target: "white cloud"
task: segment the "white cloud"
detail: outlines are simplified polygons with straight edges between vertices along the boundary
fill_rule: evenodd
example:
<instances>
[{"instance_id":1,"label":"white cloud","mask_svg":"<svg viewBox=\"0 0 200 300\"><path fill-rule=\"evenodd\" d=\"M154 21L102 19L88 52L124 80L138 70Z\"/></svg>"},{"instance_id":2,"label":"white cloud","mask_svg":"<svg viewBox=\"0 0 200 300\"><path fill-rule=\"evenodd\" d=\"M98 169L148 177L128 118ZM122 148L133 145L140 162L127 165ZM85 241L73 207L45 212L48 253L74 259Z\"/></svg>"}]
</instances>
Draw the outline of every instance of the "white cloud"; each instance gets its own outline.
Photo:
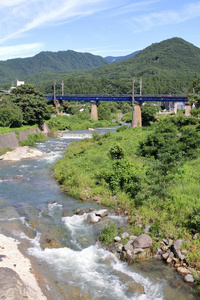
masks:
<instances>
[{"instance_id":1,"label":"white cloud","mask_svg":"<svg viewBox=\"0 0 200 300\"><path fill-rule=\"evenodd\" d=\"M124 14L136 12L140 11L147 10L148 6L151 6L152 4L160 2L160 0L150 0L146 1L140 1L132 3L128 5L125 5L121 6L113 11L112 15L114 16L118 15L122 15Z\"/></svg>"},{"instance_id":2,"label":"white cloud","mask_svg":"<svg viewBox=\"0 0 200 300\"><path fill-rule=\"evenodd\" d=\"M0 60L5 60L10 58L10 57L14 58L32 56L30 55L34 55L37 53L42 49L43 45L40 43L33 43L31 44L24 44L13 46L8 46L0 47Z\"/></svg>"},{"instance_id":3,"label":"white cloud","mask_svg":"<svg viewBox=\"0 0 200 300\"><path fill-rule=\"evenodd\" d=\"M1 43L19 36L21 34L35 28L60 21L68 21L73 18L82 17L95 12L102 9L101 6L97 6L97 4L101 4L105 2L105 0L81 0L30 0L12 0L14 1L9 0L7 4L0 3L0 8L4 7L1 12L0 25L0 43Z\"/></svg>"},{"instance_id":4,"label":"white cloud","mask_svg":"<svg viewBox=\"0 0 200 300\"><path fill-rule=\"evenodd\" d=\"M193 19L200 17L200 2L196 2L198 3L191 3L182 7L178 11L170 10L141 15L132 18L132 22L136 23L138 24L137 31L141 31L148 30L154 27L165 25L175 24L184 22Z\"/></svg>"}]
</instances>

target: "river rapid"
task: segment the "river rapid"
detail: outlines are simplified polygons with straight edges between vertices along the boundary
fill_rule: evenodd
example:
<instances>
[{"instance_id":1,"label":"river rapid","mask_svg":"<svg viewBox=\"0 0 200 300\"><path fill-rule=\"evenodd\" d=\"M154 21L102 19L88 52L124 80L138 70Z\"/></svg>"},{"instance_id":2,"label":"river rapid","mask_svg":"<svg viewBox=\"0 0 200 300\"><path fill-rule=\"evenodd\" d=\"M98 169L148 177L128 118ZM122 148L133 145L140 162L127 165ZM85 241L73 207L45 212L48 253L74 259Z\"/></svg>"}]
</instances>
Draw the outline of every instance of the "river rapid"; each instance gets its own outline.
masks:
<instances>
[{"instance_id":1,"label":"river rapid","mask_svg":"<svg viewBox=\"0 0 200 300\"><path fill-rule=\"evenodd\" d=\"M68 132L64 133L63 137L52 139L42 143L38 143L36 147L45 152L47 156L36 159L13 162L0 161L0 233L13 237L21 242L20 249L31 261L35 272L47 299L62 300L68 299L75 300L79 299L106 300L171 300L175 299L188 300L200 299L191 290L190 286L184 283L181 277L173 270L162 262L154 260L145 261L129 266L125 263L120 261L111 253L100 247L96 239L104 225L104 221L94 225L87 222L87 213L75 214L76 210L87 211L91 209L101 209L102 207L93 202L83 201L70 197L62 191L50 173L49 168L58 159L62 157L62 152L72 141L92 136L92 131L86 131ZM117 216L111 210L108 218L119 226L123 226L125 222L121 216ZM142 288L145 293L137 293ZM106 129L98 130L104 133Z\"/></svg>"}]
</instances>

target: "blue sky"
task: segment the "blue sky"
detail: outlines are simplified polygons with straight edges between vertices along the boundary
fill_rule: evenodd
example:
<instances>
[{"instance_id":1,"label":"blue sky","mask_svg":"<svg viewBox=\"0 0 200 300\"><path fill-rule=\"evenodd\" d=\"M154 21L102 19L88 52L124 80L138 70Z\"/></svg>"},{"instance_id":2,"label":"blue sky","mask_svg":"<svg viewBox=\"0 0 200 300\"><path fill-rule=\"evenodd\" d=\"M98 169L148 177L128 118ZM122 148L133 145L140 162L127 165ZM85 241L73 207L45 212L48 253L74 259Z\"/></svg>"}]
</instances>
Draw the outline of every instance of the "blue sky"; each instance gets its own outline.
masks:
<instances>
[{"instance_id":1,"label":"blue sky","mask_svg":"<svg viewBox=\"0 0 200 300\"><path fill-rule=\"evenodd\" d=\"M117 56L126 55L155 43L174 37L180 37L200 48L200 1L190 0L101 0L0 0L0 60L5 60L20 57L30 57L42 51L47 51L74 50L80 52L88 52L105 57L106 56Z\"/></svg>"}]
</instances>

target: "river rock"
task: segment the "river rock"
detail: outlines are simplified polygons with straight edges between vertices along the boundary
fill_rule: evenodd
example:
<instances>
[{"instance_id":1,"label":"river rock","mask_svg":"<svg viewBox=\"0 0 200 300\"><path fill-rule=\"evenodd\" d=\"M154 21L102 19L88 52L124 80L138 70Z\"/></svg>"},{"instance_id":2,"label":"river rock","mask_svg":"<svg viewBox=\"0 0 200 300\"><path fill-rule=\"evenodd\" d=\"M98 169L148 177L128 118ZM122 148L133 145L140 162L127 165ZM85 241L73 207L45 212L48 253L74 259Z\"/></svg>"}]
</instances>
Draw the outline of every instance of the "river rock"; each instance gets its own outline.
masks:
<instances>
[{"instance_id":1,"label":"river rock","mask_svg":"<svg viewBox=\"0 0 200 300\"><path fill-rule=\"evenodd\" d=\"M123 234L122 232L122 239L126 239L124 238L129 237L129 233L128 232L124 232Z\"/></svg>"},{"instance_id":2,"label":"river rock","mask_svg":"<svg viewBox=\"0 0 200 300\"><path fill-rule=\"evenodd\" d=\"M98 223L101 219L101 217L96 215L94 212L92 212L88 214L87 220L91 223Z\"/></svg>"},{"instance_id":3,"label":"river rock","mask_svg":"<svg viewBox=\"0 0 200 300\"><path fill-rule=\"evenodd\" d=\"M192 283L194 282L194 279L192 275L190 274L188 274L184 276L184 280L187 282Z\"/></svg>"},{"instance_id":4,"label":"river rock","mask_svg":"<svg viewBox=\"0 0 200 300\"><path fill-rule=\"evenodd\" d=\"M128 290L133 294L137 294L140 295L145 294L145 291L143 286L138 283L134 282L132 284L131 282L128 286Z\"/></svg>"},{"instance_id":5,"label":"river rock","mask_svg":"<svg viewBox=\"0 0 200 300\"><path fill-rule=\"evenodd\" d=\"M175 255L175 257L181 259L179 260L183 260L187 257L186 256L182 254L180 248L182 244L183 241L181 240L176 240L173 244L173 251Z\"/></svg>"},{"instance_id":6,"label":"river rock","mask_svg":"<svg viewBox=\"0 0 200 300\"><path fill-rule=\"evenodd\" d=\"M100 209L102 210L95 211L96 216L100 216L101 218L107 216L109 213L110 212L106 209Z\"/></svg>"},{"instance_id":7,"label":"river rock","mask_svg":"<svg viewBox=\"0 0 200 300\"><path fill-rule=\"evenodd\" d=\"M124 245L124 246L125 251L129 251L128 250L132 252L133 252L133 246L131 241L128 242L128 243Z\"/></svg>"},{"instance_id":8,"label":"river rock","mask_svg":"<svg viewBox=\"0 0 200 300\"><path fill-rule=\"evenodd\" d=\"M144 231L145 233L149 233L151 230L151 225L147 225L144 229Z\"/></svg>"},{"instance_id":9,"label":"river rock","mask_svg":"<svg viewBox=\"0 0 200 300\"><path fill-rule=\"evenodd\" d=\"M127 261L129 264L133 262L132 255L132 253L129 249L128 251L127 249L126 254Z\"/></svg>"},{"instance_id":10,"label":"river rock","mask_svg":"<svg viewBox=\"0 0 200 300\"><path fill-rule=\"evenodd\" d=\"M171 253L170 251L169 256L167 259L167 263L170 264L172 263L174 257L174 253L172 251Z\"/></svg>"},{"instance_id":11,"label":"river rock","mask_svg":"<svg viewBox=\"0 0 200 300\"><path fill-rule=\"evenodd\" d=\"M169 254L170 253L166 252L162 254L162 256L165 260L168 259L169 255Z\"/></svg>"},{"instance_id":12,"label":"river rock","mask_svg":"<svg viewBox=\"0 0 200 300\"><path fill-rule=\"evenodd\" d=\"M5 299L9 300L16 299L14 300L28 299L27 290L26 292L26 287L21 279L17 273L13 270L9 268L0 268L0 299Z\"/></svg>"},{"instance_id":13,"label":"river rock","mask_svg":"<svg viewBox=\"0 0 200 300\"><path fill-rule=\"evenodd\" d=\"M5 155L0 156L0 160L2 160L19 161L23 159L34 158L44 156L44 153L41 151L37 149L29 147L30 146L25 146L23 147L18 147L12 151L9 151L4 154Z\"/></svg>"},{"instance_id":14,"label":"river rock","mask_svg":"<svg viewBox=\"0 0 200 300\"><path fill-rule=\"evenodd\" d=\"M184 267L178 267L177 270L178 273L182 275L186 275L191 273L190 270Z\"/></svg>"},{"instance_id":15,"label":"river rock","mask_svg":"<svg viewBox=\"0 0 200 300\"><path fill-rule=\"evenodd\" d=\"M137 248L133 249L133 254L137 254L145 252L144 251L144 249L140 248Z\"/></svg>"},{"instance_id":16,"label":"river rock","mask_svg":"<svg viewBox=\"0 0 200 300\"><path fill-rule=\"evenodd\" d=\"M133 245L136 248L147 248L152 246L152 238L149 236L145 234L143 234L139 236L134 240Z\"/></svg>"},{"instance_id":17,"label":"river rock","mask_svg":"<svg viewBox=\"0 0 200 300\"><path fill-rule=\"evenodd\" d=\"M121 241L121 237L117 236L114 238L115 243L116 242L120 242Z\"/></svg>"}]
</instances>

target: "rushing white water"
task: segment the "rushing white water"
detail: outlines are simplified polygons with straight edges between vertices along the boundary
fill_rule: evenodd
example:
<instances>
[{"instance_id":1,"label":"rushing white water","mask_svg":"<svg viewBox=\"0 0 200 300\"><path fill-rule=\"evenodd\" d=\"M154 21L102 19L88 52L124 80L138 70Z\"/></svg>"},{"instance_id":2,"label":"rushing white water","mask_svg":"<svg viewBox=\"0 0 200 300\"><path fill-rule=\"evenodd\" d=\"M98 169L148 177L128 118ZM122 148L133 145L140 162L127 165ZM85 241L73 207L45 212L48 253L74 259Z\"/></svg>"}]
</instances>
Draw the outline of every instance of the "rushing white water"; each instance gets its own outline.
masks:
<instances>
[{"instance_id":1,"label":"rushing white water","mask_svg":"<svg viewBox=\"0 0 200 300\"><path fill-rule=\"evenodd\" d=\"M123 299L150 299L154 300L159 299L164 299L162 293L162 285L157 283L152 282L147 278L129 269L126 263L123 263L117 259L115 255L103 249L96 244L82 249L80 245L77 241L79 237L87 237L91 235L93 226L87 222L87 213L80 216L78 214L71 217L63 217L62 220L70 234L70 239L72 239L74 243L78 245L79 250L74 250L67 247L55 249L51 249L47 248L43 250L41 248L38 239L33 243L33 247L28 249L28 253L50 264L59 278L67 277L72 285L79 283L78 284L79 288L87 292L92 292L92 299L100 298L112 300ZM139 295L130 292L128 286L132 283L136 283L142 285L144 288L145 294ZM122 282L124 277L126 278L126 282ZM54 208L59 206L55 205Z\"/></svg>"}]
</instances>

